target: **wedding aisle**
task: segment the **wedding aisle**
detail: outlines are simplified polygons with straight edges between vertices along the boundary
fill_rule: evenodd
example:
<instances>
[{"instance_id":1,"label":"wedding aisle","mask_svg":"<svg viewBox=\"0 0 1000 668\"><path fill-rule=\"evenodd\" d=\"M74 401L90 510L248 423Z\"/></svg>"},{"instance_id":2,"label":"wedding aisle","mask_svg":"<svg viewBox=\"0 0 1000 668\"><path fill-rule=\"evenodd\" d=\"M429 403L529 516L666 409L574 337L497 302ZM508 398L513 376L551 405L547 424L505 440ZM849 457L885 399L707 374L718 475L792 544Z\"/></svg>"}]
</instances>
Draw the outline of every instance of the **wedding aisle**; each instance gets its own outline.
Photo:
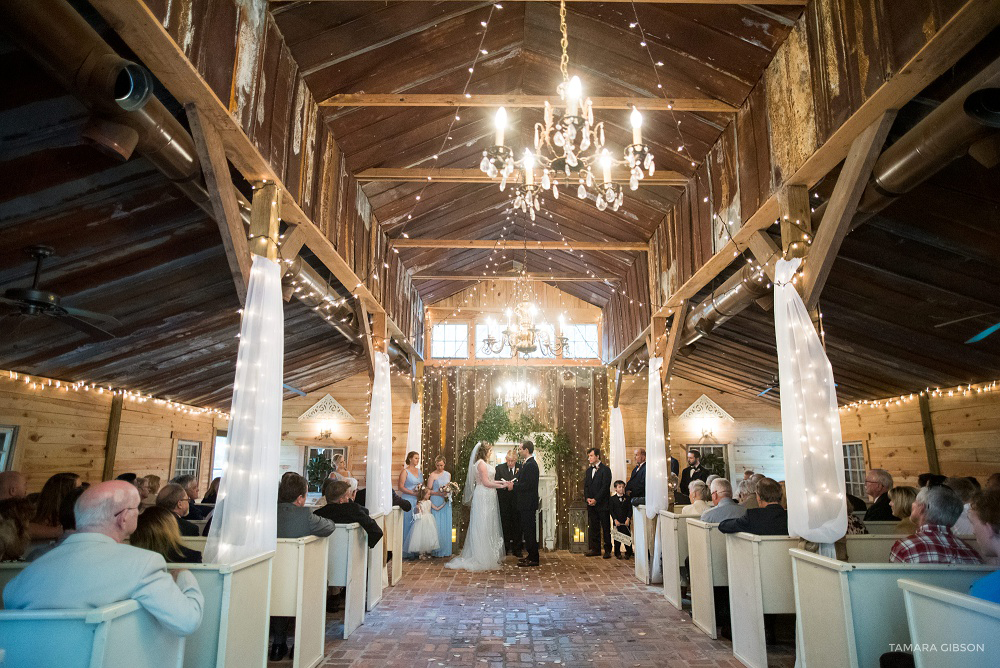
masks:
<instances>
[{"instance_id":1,"label":"wedding aisle","mask_svg":"<svg viewBox=\"0 0 1000 668\"><path fill-rule=\"evenodd\" d=\"M584 557L566 552L544 553L540 569L518 569L510 556L504 570L486 575L444 569L442 560L407 563L405 577L400 586L386 590L383 601L347 641L334 637L340 631L335 620L329 624L324 667L429 668L460 666L499 668L527 668L534 665L605 668L657 667L738 667L729 642L712 640L695 628L688 614L676 610L663 599L661 588L643 586L633 577L633 562ZM795 661L790 652L774 665L791 667Z\"/></svg>"}]
</instances>

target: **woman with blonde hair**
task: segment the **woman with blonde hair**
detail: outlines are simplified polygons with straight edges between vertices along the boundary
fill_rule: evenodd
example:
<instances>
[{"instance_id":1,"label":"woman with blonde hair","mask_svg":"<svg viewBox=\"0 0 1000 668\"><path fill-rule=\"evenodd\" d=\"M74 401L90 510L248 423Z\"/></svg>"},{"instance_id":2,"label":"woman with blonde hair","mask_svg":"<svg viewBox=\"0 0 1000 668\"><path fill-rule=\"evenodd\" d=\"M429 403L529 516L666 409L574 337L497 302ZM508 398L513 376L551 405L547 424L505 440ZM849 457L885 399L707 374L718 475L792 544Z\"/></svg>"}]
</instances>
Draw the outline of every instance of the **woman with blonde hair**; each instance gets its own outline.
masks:
<instances>
[{"instance_id":1,"label":"woman with blonde hair","mask_svg":"<svg viewBox=\"0 0 1000 668\"><path fill-rule=\"evenodd\" d=\"M149 508L138 517L135 531L131 534L130 545L149 550L161 554L168 563L202 563L202 556L201 552L188 548L183 544L178 524L173 513L165 508L158 506L154 506Z\"/></svg>"},{"instance_id":2,"label":"woman with blonde hair","mask_svg":"<svg viewBox=\"0 0 1000 668\"><path fill-rule=\"evenodd\" d=\"M151 474L143 477L147 481L148 495L140 501L140 508L144 509L149 507L155 505L157 495L159 491L161 483L161 477Z\"/></svg>"},{"instance_id":3,"label":"woman with blonde hair","mask_svg":"<svg viewBox=\"0 0 1000 668\"><path fill-rule=\"evenodd\" d=\"M910 518L912 509L912 505L916 498L917 492L915 488L907 486L897 486L891 488L888 492L890 503L890 508L894 516L901 521L894 528L894 533L905 535L916 533L917 527Z\"/></svg>"}]
</instances>

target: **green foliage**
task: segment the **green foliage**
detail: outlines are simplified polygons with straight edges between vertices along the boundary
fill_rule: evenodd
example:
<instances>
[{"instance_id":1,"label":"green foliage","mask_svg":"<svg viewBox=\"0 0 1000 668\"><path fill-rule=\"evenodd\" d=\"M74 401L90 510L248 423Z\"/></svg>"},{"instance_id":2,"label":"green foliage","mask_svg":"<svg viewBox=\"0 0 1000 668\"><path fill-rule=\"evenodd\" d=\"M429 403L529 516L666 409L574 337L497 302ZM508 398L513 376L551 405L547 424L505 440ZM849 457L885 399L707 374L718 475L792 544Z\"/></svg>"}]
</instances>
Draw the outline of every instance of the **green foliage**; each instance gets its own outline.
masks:
<instances>
[{"instance_id":1,"label":"green foliage","mask_svg":"<svg viewBox=\"0 0 1000 668\"><path fill-rule=\"evenodd\" d=\"M512 420L506 409L502 406L492 405L487 408L471 432L463 438L456 466L455 479L459 481L466 481L468 461L476 444L481 441L495 443L503 437L508 437L512 440L519 441L531 434L538 434L535 441L536 451L541 457L546 469L552 472L558 463L572 454L572 448L567 434L560 428L553 437L546 434L552 430L528 414L523 414ZM460 503L462 498L456 498L455 502Z\"/></svg>"},{"instance_id":2,"label":"green foliage","mask_svg":"<svg viewBox=\"0 0 1000 668\"><path fill-rule=\"evenodd\" d=\"M306 469L306 475L310 491L314 492L318 491L322 491L322 485L329 476L333 469L330 459L322 456L315 456L309 459Z\"/></svg>"},{"instance_id":3,"label":"green foliage","mask_svg":"<svg viewBox=\"0 0 1000 668\"><path fill-rule=\"evenodd\" d=\"M723 478L727 477L725 462L723 458L717 455L711 454L704 454L701 459L701 466L709 470L711 473Z\"/></svg>"}]
</instances>

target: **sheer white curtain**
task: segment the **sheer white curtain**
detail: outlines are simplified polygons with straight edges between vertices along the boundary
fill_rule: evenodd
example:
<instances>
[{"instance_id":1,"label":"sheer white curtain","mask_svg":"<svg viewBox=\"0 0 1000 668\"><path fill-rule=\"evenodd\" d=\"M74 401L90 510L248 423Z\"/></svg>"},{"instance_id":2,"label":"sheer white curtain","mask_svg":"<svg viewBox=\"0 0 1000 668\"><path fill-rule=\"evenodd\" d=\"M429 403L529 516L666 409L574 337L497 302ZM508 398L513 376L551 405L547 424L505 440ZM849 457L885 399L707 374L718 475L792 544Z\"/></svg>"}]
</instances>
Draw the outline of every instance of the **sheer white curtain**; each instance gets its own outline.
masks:
<instances>
[{"instance_id":1,"label":"sheer white curtain","mask_svg":"<svg viewBox=\"0 0 1000 668\"><path fill-rule=\"evenodd\" d=\"M392 439L392 415L389 358L385 352L375 352L375 370L369 418L365 505L372 514L388 512L392 508L391 491Z\"/></svg>"},{"instance_id":2,"label":"sheer white curtain","mask_svg":"<svg viewBox=\"0 0 1000 668\"><path fill-rule=\"evenodd\" d=\"M847 526L846 490L841 430L832 367L803 302L791 280L801 260L797 259L781 260L776 264L774 307L779 374L789 533L823 545L821 551L833 556L832 543L845 535Z\"/></svg>"},{"instance_id":3,"label":"sheer white curtain","mask_svg":"<svg viewBox=\"0 0 1000 668\"><path fill-rule=\"evenodd\" d=\"M224 467L220 487L204 556L205 563L232 563L276 549L276 513L282 406L283 356L283 301L278 264L261 256L254 256L246 302L243 312Z\"/></svg>"},{"instance_id":4,"label":"sheer white curtain","mask_svg":"<svg viewBox=\"0 0 1000 668\"><path fill-rule=\"evenodd\" d=\"M421 434L422 424L421 407L418 401L410 404L409 420L408 424L406 452L415 451L421 454L422 460L421 443Z\"/></svg>"},{"instance_id":5,"label":"sheer white curtain","mask_svg":"<svg viewBox=\"0 0 1000 668\"><path fill-rule=\"evenodd\" d=\"M626 480L627 473L626 464L626 452L623 419L620 407L612 407L610 414L610 449L609 456L610 460L609 464L612 472L612 483L616 480Z\"/></svg>"},{"instance_id":6,"label":"sheer white curtain","mask_svg":"<svg viewBox=\"0 0 1000 668\"><path fill-rule=\"evenodd\" d=\"M649 361L648 403L647 407L645 448L647 453L646 472L646 516L651 519L657 517L659 511L668 509L669 481L669 473L664 432L664 420L662 410L662 399L660 377L660 370L662 366L662 358L652 357Z\"/></svg>"}]
</instances>

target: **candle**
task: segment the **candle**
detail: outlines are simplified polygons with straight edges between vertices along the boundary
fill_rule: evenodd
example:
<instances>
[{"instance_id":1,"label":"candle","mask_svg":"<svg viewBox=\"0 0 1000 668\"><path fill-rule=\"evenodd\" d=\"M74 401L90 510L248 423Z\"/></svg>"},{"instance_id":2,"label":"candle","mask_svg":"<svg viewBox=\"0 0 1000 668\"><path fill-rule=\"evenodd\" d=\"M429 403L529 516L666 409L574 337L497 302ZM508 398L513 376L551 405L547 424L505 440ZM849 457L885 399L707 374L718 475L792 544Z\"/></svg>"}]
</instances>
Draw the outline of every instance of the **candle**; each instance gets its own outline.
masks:
<instances>
[{"instance_id":1,"label":"candle","mask_svg":"<svg viewBox=\"0 0 1000 668\"><path fill-rule=\"evenodd\" d=\"M496 139L496 146L504 146L504 134L507 121L507 115L504 107L500 107L496 113L495 117Z\"/></svg>"},{"instance_id":2,"label":"candle","mask_svg":"<svg viewBox=\"0 0 1000 668\"><path fill-rule=\"evenodd\" d=\"M601 163L603 170L603 180L605 184L611 183L611 157L606 149L602 152Z\"/></svg>"},{"instance_id":3,"label":"candle","mask_svg":"<svg viewBox=\"0 0 1000 668\"><path fill-rule=\"evenodd\" d=\"M534 179L533 173L534 159L532 154L529 149L525 149L525 152L523 160L523 164L525 175L525 185L533 185Z\"/></svg>"},{"instance_id":4,"label":"candle","mask_svg":"<svg viewBox=\"0 0 1000 668\"><path fill-rule=\"evenodd\" d=\"M577 116L579 100L582 95L582 85L578 76L574 76L570 80L567 87L567 116Z\"/></svg>"},{"instance_id":5,"label":"candle","mask_svg":"<svg viewBox=\"0 0 1000 668\"><path fill-rule=\"evenodd\" d=\"M642 115L634 105L630 118L633 131L633 144L640 145L642 142L641 135Z\"/></svg>"},{"instance_id":6,"label":"candle","mask_svg":"<svg viewBox=\"0 0 1000 668\"><path fill-rule=\"evenodd\" d=\"M457 529L453 528L452 531L452 543L456 542L457 540Z\"/></svg>"}]
</instances>

